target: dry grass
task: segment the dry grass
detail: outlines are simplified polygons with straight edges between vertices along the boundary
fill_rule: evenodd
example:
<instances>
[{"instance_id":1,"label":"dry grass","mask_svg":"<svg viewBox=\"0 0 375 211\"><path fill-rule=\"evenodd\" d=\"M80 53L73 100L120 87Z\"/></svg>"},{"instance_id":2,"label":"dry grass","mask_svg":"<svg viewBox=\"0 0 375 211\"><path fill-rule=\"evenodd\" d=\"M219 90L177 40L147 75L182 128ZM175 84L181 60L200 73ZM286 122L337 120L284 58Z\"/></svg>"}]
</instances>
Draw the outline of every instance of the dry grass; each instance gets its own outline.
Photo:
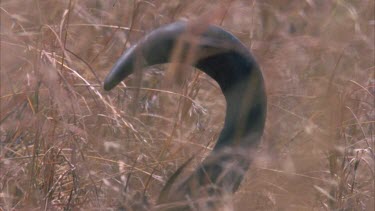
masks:
<instances>
[{"instance_id":1,"label":"dry grass","mask_svg":"<svg viewBox=\"0 0 375 211\"><path fill-rule=\"evenodd\" d=\"M375 127L374 1L263 0L202 1L198 0L183 1L89 0L32 1L28 0L2 0L0 6L1 16L0 189L0 209L5 210L27 210L31 209L60 210L95 209L104 210L130 206L138 210L154 201L167 178L187 159L198 151L197 164L214 143L223 125L225 103L217 84L207 76L191 68L183 71L175 81L164 82L164 66L152 67L142 73L142 77L132 76L119 87L109 93L102 90L101 83L115 61L124 50L146 33L161 25L182 19L196 20L218 24L235 34L252 50L265 75L269 100L267 128L255 161L240 188L226 209L243 210L374 210L375 168Z\"/></svg>"}]
</instances>

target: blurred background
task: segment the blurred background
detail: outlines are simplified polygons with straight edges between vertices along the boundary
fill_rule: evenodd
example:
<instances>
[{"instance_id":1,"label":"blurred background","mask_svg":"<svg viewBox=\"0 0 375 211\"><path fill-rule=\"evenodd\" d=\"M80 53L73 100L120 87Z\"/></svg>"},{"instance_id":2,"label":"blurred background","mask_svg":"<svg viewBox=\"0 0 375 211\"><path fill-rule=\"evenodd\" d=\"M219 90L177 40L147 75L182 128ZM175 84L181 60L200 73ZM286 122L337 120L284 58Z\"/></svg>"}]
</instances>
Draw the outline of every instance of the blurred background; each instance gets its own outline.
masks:
<instances>
[{"instance_id":1,"label":"blurred background","mask_svg":"<svg viewBox=\"0 0 375 211\"><path fill-rule=\"evenodd\" d=\"M374 1L326 0L224 0L220 1L180 0L66 0L52 1L30 0L2 0L0 4L1 23L0 122L0 209L5 210L106 210L115 209L136 210L150 210L166 181L183 162L195 154L191 170L210 152L223 126L226 104L220 89L214 80L190 66L177 71L173 80L165 80L167 65L153 66L129 77L119 86L109 92L103 90L102 81L122 52L146 34L159 26L179 20L187 20L219 25L239 38L252 51L264 74L268 96L268 113L265 133L255 159L238 192L228 200L228 206L222 210L374 210L375 132L375 100Z\"/></svg>"}]
</instances>

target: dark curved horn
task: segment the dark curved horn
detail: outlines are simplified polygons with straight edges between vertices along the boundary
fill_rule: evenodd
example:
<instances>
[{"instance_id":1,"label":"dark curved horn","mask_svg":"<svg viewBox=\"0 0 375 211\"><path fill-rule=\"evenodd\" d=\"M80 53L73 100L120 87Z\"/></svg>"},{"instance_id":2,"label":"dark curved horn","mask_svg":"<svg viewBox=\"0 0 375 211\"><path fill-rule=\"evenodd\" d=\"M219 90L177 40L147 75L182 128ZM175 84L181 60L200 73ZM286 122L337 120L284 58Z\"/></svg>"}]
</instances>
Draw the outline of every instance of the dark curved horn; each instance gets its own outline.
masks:
<instances>
[{"instance_id":1,"label":"dark curved horn","mask_svg":"<svg viewBox=\"0 0 375 211\"><path fill-rule=\"evenodd\" d=\"M173 201L186 200L186 196L191 199L196 199L199 194L201 188L208 188L209 195L214 195L223 191L235 192L239 185L251 161L250 153L256 149L264 130L266 111L266 94L262 74L254 58L243 44L233 35L219 27L210 25L204 28L192 24L181 22L176 22L153 31L135 45L126 51L116 63L104 82L104 89L109 91L137 68L171 62L171 58L174 58L173 62L186 62L186 57L192 53L194 57L190 63L204 72L217 81L225 97L227 105L224 127L213 150L198 168L185 180L174 189L163 190L158 203L163 203ZM189 38L184 41L184 37Z\"/></svg>"}]
</instances>

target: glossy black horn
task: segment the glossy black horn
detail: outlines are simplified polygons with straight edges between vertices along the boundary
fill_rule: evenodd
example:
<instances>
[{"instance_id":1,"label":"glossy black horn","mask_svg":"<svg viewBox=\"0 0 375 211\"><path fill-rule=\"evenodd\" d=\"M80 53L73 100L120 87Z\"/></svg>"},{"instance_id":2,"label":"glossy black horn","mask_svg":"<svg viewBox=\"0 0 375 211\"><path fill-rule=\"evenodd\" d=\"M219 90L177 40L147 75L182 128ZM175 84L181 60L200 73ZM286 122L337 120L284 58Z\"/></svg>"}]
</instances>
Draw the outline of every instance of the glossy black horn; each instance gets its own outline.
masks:
<instances>
[{"instance_id":1,"label":"glossy black horn","mask_svg":"<svg viewBox=\"0 0 375 211\"><path fill-rule=\"evenodd\" d=\"M224 191L235 192L238 188L244 174L250 165L251 159L250 153L255 150L261 138L264 129L266 113L266 94L262 74L254 58L245 46L234 36L220 27L210 25L206 27L182 22L178 22L156 29L146 36L135 45L126 51L116 63L105 80L104 85L104 90L110 90L138 68L159 64L173 62L186 62L187 56L193 54L190 64L205 72L218 83L225 97L227 105L224 127L213 150L196 170L186 179L181 182L174 188L165 188L162 192L158 203L162 203L199 198L204 187L209 196L218 195Z\"/></svg>"}]
</instances>

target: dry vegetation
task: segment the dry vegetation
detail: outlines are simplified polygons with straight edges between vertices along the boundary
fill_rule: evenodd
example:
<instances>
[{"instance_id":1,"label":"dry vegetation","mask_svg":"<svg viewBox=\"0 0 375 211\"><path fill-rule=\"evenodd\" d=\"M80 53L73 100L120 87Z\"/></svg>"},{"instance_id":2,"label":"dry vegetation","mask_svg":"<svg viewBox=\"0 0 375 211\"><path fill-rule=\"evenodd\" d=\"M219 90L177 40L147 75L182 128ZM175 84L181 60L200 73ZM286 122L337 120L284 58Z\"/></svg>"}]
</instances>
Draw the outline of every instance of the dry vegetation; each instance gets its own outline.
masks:
<instances>
[{"instance_id":1,"label":"dry vegetation","mask_svg":"<svg viewBox=\"0 0 375 211\"><path fill-rule=\"evenodd\" d=\"M216 83L201 72L189 67L180 72L175 80L165 80L165 66L156 66L128 79L120 86L110 92L103 91L101 83L113 64L123 51L146 33L161 25L178 20L196 20L220 25L240 38L255 55L265 75L269 104L266 130L254 162L239 190L229 202L227 210L374 210L375 125L374 0L353 1L349 0L263 0L202 1L198 0L180 1L144 0L2 0L0 6L1 19L0 206L0 210L60 210L95 209L102 210L124 208L138 210L153 204L167 178L187 159L195 153L195 166L212 147L223 125L225 104L224 99Z\"/></svg>"}]
</instances>

